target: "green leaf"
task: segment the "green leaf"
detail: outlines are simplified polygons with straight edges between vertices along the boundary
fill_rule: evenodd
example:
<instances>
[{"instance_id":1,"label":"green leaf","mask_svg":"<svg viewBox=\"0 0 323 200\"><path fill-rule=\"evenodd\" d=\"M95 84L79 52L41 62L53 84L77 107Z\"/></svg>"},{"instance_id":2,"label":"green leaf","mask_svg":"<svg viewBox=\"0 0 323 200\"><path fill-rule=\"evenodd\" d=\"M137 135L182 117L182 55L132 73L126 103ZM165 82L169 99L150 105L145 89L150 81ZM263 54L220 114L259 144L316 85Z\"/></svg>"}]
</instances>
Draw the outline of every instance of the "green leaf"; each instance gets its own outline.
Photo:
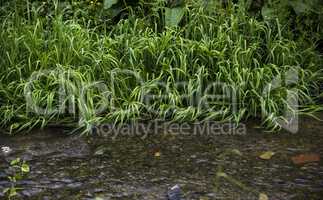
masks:
<instances>
[{"instance_id":1,"label":"green leaf","mask_svg":"<svg viewBox=\"0 0 323 200\"><path fill-rule=\"evenodd\" d=\"M25 164L22 164L21 169L21 171L25 173L29 173L30 172L30 168L27 164L23 163Z\"/></svg>"},{"instance_id":2,"label":"green leaf","mask_svg":"<svg viewBox=\"0 0 323 200\"><path fill-rule=\"evenodd\" d=\"M5 188L3 191L4 195L5 194L9 191L10 188Z\"/></svg>"},{"instance_id":3,"label":"green leaf","mask_svg":"<svg viewBox=\"0 0 323 200\"><path fill-rule=\"evenodd\" d=\"M16 165L20 163L20 158L18 158L16 159L11 161L10 164L12 166Z\"/></svg>"},{"instance_id":4,"label":"green leaf","mask_svg":"<svg viewBox=\"0 0 323 200\"><path fill-rule=\"evenodd\" d=\"M272 157L273 155L274 157L275 153L271 151L268 151L263 153L258 157L264 160L270 160Z\"/></svg>"},{"instance_id":5,"label":"green leaf","mask_svg":"<svg viewBox=\"0 0 323 200\"><path fill-rule=\"evenodd\" d=\"M168 27L173 27L178 25L184 15L184 11L185 11L183 7L176 7L174 8L166 8L165 13L165 25Z\"/></svg>"},{"instance_id":6,"label":"green leaf","mask_svg":"<svg viewBox=\"0 0 323 200\"><path fill-rule=\"evenodd\" d=\"M13 187L11 188L10 189L9 197L13 197L17 195L17 191L16 188Z\"/></svg>"},{"instance_id":7,"label":"green leaf","mask_svg":"<svg viewBox=\"0 0 323 200\"><path fill-rule=\"evenodd\" d=\"M112 7L114 4L118 3L118 0L104 0L104 9L108 9Z\"/></svg>"},{"instance_id":8,"label":"green leaf","mask_svg":"<svg viewBox=\"0 0 323 200\"><path fill-rule=\"evenodd\" d=\"M234 149L230 152L233 152L231 153L239 156L242 156L242 154L239 150L235 149Z\"/></svg>"}]
</instances>

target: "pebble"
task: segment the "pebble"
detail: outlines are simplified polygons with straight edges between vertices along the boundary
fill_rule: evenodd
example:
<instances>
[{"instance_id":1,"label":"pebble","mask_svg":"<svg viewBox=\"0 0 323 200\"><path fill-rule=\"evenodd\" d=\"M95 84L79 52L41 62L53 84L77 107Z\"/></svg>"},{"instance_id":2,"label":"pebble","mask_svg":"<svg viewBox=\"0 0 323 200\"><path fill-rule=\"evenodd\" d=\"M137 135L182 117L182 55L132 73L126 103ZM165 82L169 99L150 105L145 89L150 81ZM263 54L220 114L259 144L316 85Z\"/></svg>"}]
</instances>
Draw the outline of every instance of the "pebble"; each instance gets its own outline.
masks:
<instances>
[{"instance_id":1,"label":"pebble","mask_svg":"<svg viewBox=\"0 0 323 200\"><path fill-rule=\"evenodd\" d=\"M95 190L94 188L94 193L101 193L105 191L104 189L100 188L96 188Z\"/></svg>"},{"instance_id":2,"label":"pebble","mask_svg":"<svg viewBox=\"0 0 323 200\"><path fill-rule=\"evenodd\" d=\"M82 186L82 183L78 182L74 183L71 183L66 186L69 188L78 188Z\"/></svg>"},{"instance_id":3,"label":"pebble","mask_svg":"<svg viewBox=\"0 0 323 200\"><path fill-rule=\"evenodd\" d=\"M176 185L174 186L168 191L167 196L168 200L182 200L181 195L181 190L179 186L180 185Z\"/></svg>"},{"instance_id":4,"label":"pebble","mask_svg":"<svg viewBox=\"0 0 323 200\"><path fill-rule=\"evenodd\" d=\"M0 171L0 180L3 179L7 179L7 174L3 172Z\"/></svg>"},{"instance_id":5,"label":"pebble","mask_svg":"<svg viewBox=\"0 0 323 200\"><path fill-rule=\"evenodd\" d=\"M32 189L24 190L23 190L21 194L26 197L31 197L36 195L42 192L42 189L38 188L30 188Z\"/></svg>"},{"instance_id":6,"label":"pebble","mask_svg":"<svg viewBox=\"0 0 323 200\"><path fill-rule=\"evenodd\" d=\"M1 146L1 151L5 156L10 154L12 151L12 149L11 148L7 146L3 146L2 148Z\"/></svg>"}]
</instances>

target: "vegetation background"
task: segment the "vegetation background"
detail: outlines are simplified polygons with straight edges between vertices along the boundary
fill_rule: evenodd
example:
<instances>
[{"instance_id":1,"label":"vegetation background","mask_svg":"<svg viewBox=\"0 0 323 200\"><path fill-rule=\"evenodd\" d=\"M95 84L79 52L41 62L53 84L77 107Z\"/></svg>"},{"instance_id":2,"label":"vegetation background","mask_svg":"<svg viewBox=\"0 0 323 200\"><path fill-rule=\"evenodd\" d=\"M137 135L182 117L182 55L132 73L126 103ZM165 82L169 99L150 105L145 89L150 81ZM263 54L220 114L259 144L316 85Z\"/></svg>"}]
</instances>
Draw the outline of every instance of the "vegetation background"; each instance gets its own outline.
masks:
<instances>
[{"instance_id":1,"label":"vegetation background","mask_svg":"<svg viewBox=\"0 0 323 200\"><path fill-rule=\"evenodd\" d=\"M285 120L283 111L287 110L295 115L302 114L312 115L323 108L319 104L322 96L323 4L321 0L241 0L237 1L203 0L139 0L135 1L123 0L72 0L66 1L50 0L46 1L16 0L2 1L0 9L0 97L0 126L10 133L16 133L37 127L43 127L54 124L75 127L77 131L88 135L96 124L107 123L120 124L135 120L145 120L158 119L178 121L212 120L237 122L250 119L260 119L267 130L276 130L280 129L279 119ZM200 106L198 98L207 98L207 94L216 95L223 95L223 89L215 87L206 92L206 85L215 82L226 83L237 95L237 103L233 106L230 100L211 100L208 107ZM265 97L262 91L272 83L273 77L283 77L286 71L297 70L299 81L291 85L283 85L270 91ZM298 94L299 107L291 108L286 100L287 93ZM153 103L148 105L144 99L146 93L154 96ZM102 88L93 87L93 83L102 83L106 86ZM177 82L186 82L185 86L179 88ZM124 73L126 69L132 73ZM270 114L264 116L263 111ZM201 90L205 96L200 95Z\"/></svg>"}]
</instances>

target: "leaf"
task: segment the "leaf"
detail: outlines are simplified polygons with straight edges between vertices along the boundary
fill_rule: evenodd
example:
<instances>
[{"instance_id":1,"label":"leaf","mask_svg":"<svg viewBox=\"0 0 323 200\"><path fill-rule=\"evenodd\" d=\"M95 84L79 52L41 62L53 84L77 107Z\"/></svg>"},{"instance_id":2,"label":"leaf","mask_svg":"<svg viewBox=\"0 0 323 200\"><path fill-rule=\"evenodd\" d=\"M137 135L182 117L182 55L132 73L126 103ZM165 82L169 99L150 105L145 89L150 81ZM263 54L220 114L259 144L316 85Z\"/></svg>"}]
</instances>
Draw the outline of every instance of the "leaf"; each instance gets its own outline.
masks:
<instances>
[{"instance_id":1,"label":"leaf","mask_svg":"<svg viewBox=\"0 0 323 200\"><path fill-rule=\"evenodd\" d=\"M242 153L237 149L233 149L232 152L234 154L239 155L237 156L242 156Z\"/></svg>"},{"instance_id":2,"label":"leaf","mask_svg":"<svg viewBox=\"0 0 323 200\"><path fill-rule=\"evenodd\" d=\"M29 165L28 165L24 163L23 165L22 163L21 170L23 173L29 173L30 172L30 168Z\"/></svg>"},{"instance_id":3,"label":"leaf","mask_svg":"<svg viewBox=\"0 0 323 200\"><path fill-rule=\"evenodd\" d=\"M258 200L268 200L269 199L267 195L263 193L260 193L259 196Z\"/></svg>"},{"instance_id":4,"label":"leaf","mask_svg":"<svg viewBox=\"0 0 323 200\"><path fill-rule=\"evenodd\" d=\"M154 156L156 157L160 157L161 155L162 154L158 151L156 152L155 152Z\"/></svg>"},{"instance_id":5,"label":"leaf","mask_svg":"<svg viewBox=\"0 0 323 200\"><path fill-rule=\"evenodd\" d=\"M104 146L99 146L95 151L94 155L99 156L104 155L109 153L109 148L108 148Z\"/></svg>"},{"instance_id":6,"label":"leaf","mask_svg":"<svg viewBox=\"0 0 323 200\"><path fill-rule=\"evenodd\" d=\"M11 132L13 130L14 130L18 129L20 126L20 124L18 123L13 123L10 127Z\"/></svg>"},{"instance_id":7,"label":"leaf","mask_svg":"<svg viewBox=\"0 0 323 200\"><path fill-rule=\"evenodd\" d=\"M104 9L108 9L112 7L114 4L118 3L118 0L104 0Z\"/></svg>"},{"instance_id":8,"label":"leaf","mask_svg":"<svg viewBox=\"0 0 323 200\"><path fill-rule=\"evenodd\" d=\"M94 155L103 155L105 151L103 150L105 149L99 149L95 151Z\"/></svg>"},{"instance_id":9,"label":"leaf","mask_svg":"<svg viewBox=\"0 0 323 200\"><path fill-rule=\"evenodd\" d=\"M9 188L5 188L3 191L3 194L6 194L9 190Z\"/></svg>"},{"instance_id":10,"label":"leaf","mask_svg":"<svg viewBox=\"0 0 323 200\"><path fill-rule=\"evenodd\" d=\"M10 187L9 198L9 200L12 196L13 197L17 195L17 190L16 192L17 189L13 187L11 189Z\"/></svg>"},{"instance_id":11,"label":"leaf","mask_svg":"<svg viewBox=\"0 0 323 200\"><path fill-rule=\"evenodd\" d=\"M222 177L226 178L229 176L225 173L223 172L220 172L216 173L217 178L218 177Z\"/></svg>"},{"instance_id":12,"label":"leaf","mask_svg":"<svg viewBox=\"0 0 323 200\"><path fill-rule=\"evenodd\" d=\"M266 151L268 152L265 152L258 157L262 159L264 160L268 160L271 159L274 154L275 156L275 153L271 151Z\"/></svg>"},{"instance_id":13,"label":"leaf","mask_svg":"<svg viewBox=\"0 0 323 200\"><path fill-rule=\"evenodd\" d=\"M184 15L184 8L182 7L177 7L173 8L165 8L165 25L168 27L172 27L177 26L182 19Z\"/></svg>"},{"instance_id":14,"label":"leaf","mask_svg":"<svg viewBox=\"0 0 323 200\"><path fill-rule=\"evenodd\" d=\"M16 159L11 161L10 164L11 166L18 165L16 164L20 163L20 158L18 158Z\"/></svg>"},{"instance_id":15,"label":"leaf","mask_svg":"<svg viewBox=\"0 0 323 200\"><path fill-rule=\"evenodd\" d=\"M320 161L320 156L317 154L302 154L295 156L291 158L294 164L303 164L311 162L316 162Z\"/></svg>"},{"instance_id":16,"label":"leaf","mask_svg":"<svg viewBox=\"0 0 323 200\"><path fill-rule=\"evenodd\" d=\"M13 178L13 182L17 182L17 181L22 179L23 178L21 174L22 173L18 173L14 175L15 176L11 178Z\"/></svg>"}]
</instances>

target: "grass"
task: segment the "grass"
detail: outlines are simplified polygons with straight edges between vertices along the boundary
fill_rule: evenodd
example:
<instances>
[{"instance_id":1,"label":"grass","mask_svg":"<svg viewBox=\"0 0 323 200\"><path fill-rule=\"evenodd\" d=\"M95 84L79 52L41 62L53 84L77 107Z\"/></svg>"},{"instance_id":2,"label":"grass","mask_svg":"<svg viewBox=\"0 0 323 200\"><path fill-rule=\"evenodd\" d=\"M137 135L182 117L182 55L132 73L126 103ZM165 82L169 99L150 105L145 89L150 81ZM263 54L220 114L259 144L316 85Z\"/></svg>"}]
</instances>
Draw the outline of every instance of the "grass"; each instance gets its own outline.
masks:
<instances>
[{"instance_id":1,"label":"grass","mask_svg":"<svg viewBox=\"0 0 323 200\"><path fill-rule=\"evenodd\" d=\"M93 126L102 123L125 123L132 120L146 120L159 119L179 121L212 120L238 122L252 118L261 118L264 127L270 130L277 130L281 126L277 121L284 118L284 110L296 114L308 114L321 109L317 102L318 92L322 83L322 57L315 49L315 41L311 43L292 39L292 31L278 20L264 21L248 15L241 4L224 8L216 4L203 7L200 0L188 3L184 17L179 27L171 28L163 27L164 20L161 16L161 5L157 0L150 3L156 5L147 16L140 6L130 11L128 17L113 24L109 22L97 24L93 20L78 17L76 13L83 10L73 11L61 8L62 2L50 1L47 14L42 15L40 11L45 9L45 4L33 3L26 1L6 2L1 8L0 15L1 22L0 35L0 78L0 108L1 126L12 133L36 127L44 127L50 124L63 124L77 127L85 134L91 132ZM284 77L289 70L297 70L298 81L290 85L284 84L269 91L275 77ZM299 106L292 108L286 100L287 94L292 94L292 98L298 97ZM223 96L225 91L229 91L228 97L236 97L234 104L230 98L209 98L210 95Z\"/></svg>"}]
</instances>

